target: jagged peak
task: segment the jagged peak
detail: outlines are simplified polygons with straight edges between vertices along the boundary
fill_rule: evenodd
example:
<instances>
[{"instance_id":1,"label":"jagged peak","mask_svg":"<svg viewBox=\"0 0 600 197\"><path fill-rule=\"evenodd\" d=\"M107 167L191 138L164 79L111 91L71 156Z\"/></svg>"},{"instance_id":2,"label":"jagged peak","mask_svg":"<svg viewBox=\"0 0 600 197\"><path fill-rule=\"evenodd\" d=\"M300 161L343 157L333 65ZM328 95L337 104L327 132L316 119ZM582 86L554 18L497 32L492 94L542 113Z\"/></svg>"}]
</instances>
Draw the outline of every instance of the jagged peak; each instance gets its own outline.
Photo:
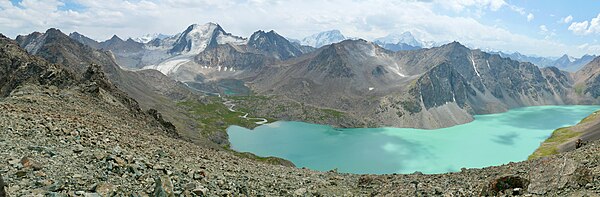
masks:
<instances>
[{"instance_id":1,"label":"jagged peak","mask_svg":"<svg viewBox=\"0 0 600 197\"><path fill-rule=\"evenodd\" d=\"M456 49L470 50L469 48L457 41L452 41L454 42L451 42L447 44L445 44L439 47L439 48Z\"/></svg>"},{"instance_id":2,"label":"jagged peak","mask_svg":"<svg viewBox=\"0 0 600 197\"><path fill-rule=\"evenodd\" d=\"M55 28L49 28L47 31L46 29L46 33L62 33L59 29Z\"/></svg>"},{"instance_id":3,"label":"jagged peak","mask_svg":"<svg viewBox=\"0 0 600 197\"><path fill-rule=\"evenodd\" d=\"M81 34L75 31L76 32L71 32L69 35L70 37L75 36L79 37L83 37L85 36Z\"/></svg>"},{"instance_id":4,"label":"jagged peak","mask_svg":"<svg viewBox=\"0 0 600 197\"><path fill-rule=\"evenodd\" d=\"M128 42L132 42L139 43L131 38L129 38L125 41Z\"/></svg>"},{"instance_id":5,"label":"jagged peak","mask_svg":"<svg viewBox=\"0 0 600 197\"><path fill-rule=\"evenodd\" d=\"M113 41L123 41L121 38L116 35L114 35L108 40Z\"/></svg>"},{"instance_id":6,"label":"jagged peak","mask_svg":"<svg viewBox=\"0 0 600 197\"><path fill-rule=\"evenodd\" d=\"M280 35L273 30L271 30L267 32L266 32L262 30L259 30L255 32L251 35L250 39L253 40L257 39L262 36L282 36Z\"/></svg>"},{"instance_id":7,"label":"jagged peak","mask_svg":"<svg viewBox=\"0 0 600 197\"><path fill-rule=\"evenodd\" d=\"M205 30L210 29L219 30L223 31L222 27L218 24L213 22L209 22L204 24L199 24L197 23L189 25L185 32L188 32L199 29Z\"/></svg>"}]
</instances>

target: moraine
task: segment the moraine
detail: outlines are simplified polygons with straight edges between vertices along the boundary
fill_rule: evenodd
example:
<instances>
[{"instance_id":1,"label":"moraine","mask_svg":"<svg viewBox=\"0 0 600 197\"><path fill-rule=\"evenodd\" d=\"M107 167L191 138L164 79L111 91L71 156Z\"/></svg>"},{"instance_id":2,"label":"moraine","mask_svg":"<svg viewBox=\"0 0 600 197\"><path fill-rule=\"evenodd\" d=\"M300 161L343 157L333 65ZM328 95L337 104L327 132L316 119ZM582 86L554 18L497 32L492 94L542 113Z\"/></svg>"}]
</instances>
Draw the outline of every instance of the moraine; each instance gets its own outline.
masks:
<instances>
[{"instance_id":1,"label":"moraine","mask_svg":"<svg viewBox=\"0 0 600 197\"><path fill-rule=\"evenodd\" d=\"M404 128L362 128L340 129L329 126L297 122L280 121L260 126L252 130L236 126L229 127L228 132L233 150L244 152L251 152L261 156L277 156L291 161L297 166L324 171L336 169L340 172L366 174L412 173L416 171L427 173L459 172L461 168L479 168L526 160L529 155L557 128L573 125L600 108L600 106L579 106L542 106L519 108L503 113L484 115L476 115L473 122L453 127L431 130Z\"/></svg>"}]
</instances>

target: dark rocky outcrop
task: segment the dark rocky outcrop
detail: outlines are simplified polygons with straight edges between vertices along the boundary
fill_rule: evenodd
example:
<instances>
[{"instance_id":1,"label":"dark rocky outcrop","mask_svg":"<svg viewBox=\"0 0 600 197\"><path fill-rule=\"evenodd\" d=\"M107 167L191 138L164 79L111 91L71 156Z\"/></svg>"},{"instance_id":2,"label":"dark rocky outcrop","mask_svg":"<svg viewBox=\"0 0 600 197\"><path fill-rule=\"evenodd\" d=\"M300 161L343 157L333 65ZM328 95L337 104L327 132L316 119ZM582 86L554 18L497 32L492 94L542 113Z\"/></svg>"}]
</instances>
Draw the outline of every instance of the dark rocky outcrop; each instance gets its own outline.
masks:
<instances>
[{"instance_id":1,"label":"dark rocky outcrop","mask_svg":"<svg viewBox=\"0 0 600 197\"><path fill-rule=\"evenodd\" d=\"M483 196L490 196L509 195L518 196L522 194L528 188L530 181L525 178L519 176L513 175L507 175L509 176L504 176L493 180L484 188L480 195Z\"/></svg>"},{"instance_id":2,"label":"dark rocky outcrop","mask_svg":"<svg viewBox=\"0 0 600 197\"><path fill-rule=\"evenodd\" d=\"M15 88L25 83L34 83L42 85L53 85L61 88L73 85L77 78L75 75L67 71L56 65L48 63L39 58L28 56L28 54L19 47L17 43L2 35L0 35L0 97L8 96Z\"/></svg>"}]
</instances>

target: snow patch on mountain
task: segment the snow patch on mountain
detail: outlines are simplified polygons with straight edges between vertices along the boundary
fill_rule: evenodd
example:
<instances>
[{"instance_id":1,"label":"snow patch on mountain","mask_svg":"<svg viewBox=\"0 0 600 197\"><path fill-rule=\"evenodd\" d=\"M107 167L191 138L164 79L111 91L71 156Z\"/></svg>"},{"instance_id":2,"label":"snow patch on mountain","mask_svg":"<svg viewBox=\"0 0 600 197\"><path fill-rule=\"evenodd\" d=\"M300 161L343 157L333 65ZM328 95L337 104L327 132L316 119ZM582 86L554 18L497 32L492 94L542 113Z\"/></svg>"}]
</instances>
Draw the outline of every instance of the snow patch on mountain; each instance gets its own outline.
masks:
<instances>
[{"instance_id":1,"label":"snow patch on mountain","mask_svg":"<svg viewBox=\"0 0 600 197\"><path fill-rule=\"evenodd\" d=\"M175 57L177 58L172 58L164 61L156 65L150 65L143 68L146 69L152 69L157 70L166 75L168 75L175 72L182 65L192 61L192 57Z\"/></svg>"},{"instance_id":2,"label":"snow patch on mountain","mask_svg":"<svg viewBox=\"0 0 600 197\"><path fill-rule=\"evenodd\" d=\"M147 34L139 37L133 38L131 39L133 40L140 43L144 43L144 44L149 42L155 39L164 39L171 36L162 34L157 33L153 33L155 34Z\"/></svg>"},{"instance_id":3,"label":"snow patch on mountain","mask_svg":"<svg viewBox=\"0 0 600 197\"><path fill-rule=\"evenodd\" d=\"M225 32L218 24L214 23L208 23L203 25L195 24L190 26L182 33L177 35L176 40L170 52L174 54L198 54L206 49L209 45L222 44L230 44L239 45L246 44L247 40L243 38L235 36Z\"/></svg>"},{"instance_id":4,"label":"snow patch on mountain","mask_svg":"<svg viewBox=\"0 0 600 197\"><path fill-rule=\"evenodd\" d=\"M401 34L396 33L390 34L387 36L380 38L376 39L375 42L379 44L406 44L412 46L419 47L423 47L423 43L419 41L409 32L405 32Z\"/></svg>"}]
</instances>

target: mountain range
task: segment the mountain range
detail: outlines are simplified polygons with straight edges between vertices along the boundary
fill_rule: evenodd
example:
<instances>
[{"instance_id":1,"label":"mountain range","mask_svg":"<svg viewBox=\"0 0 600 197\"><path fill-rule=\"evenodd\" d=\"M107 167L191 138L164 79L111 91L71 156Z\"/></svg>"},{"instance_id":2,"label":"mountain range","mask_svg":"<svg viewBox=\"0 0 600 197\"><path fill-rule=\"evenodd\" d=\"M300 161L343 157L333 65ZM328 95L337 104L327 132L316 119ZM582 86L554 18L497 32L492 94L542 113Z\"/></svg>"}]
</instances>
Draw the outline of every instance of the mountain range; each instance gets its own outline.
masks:
<instances>
[{"instance_id":1,"label":"mountain range","mask_svg":"<svg viewBox=\"0 0 600 197\"><path fill-rule=\"evenodd\" d=\"M337 111L344 116L357 121L349 125L431 128L446 127L471 121L473 115L500 112L517 107L536 105L594 103L595 91L585 88L594 84L593 76L558 70L559 65L580 65L592 60L595 56L585 56L577 60L560 58L554 66L539 68L533 64L547 61L542 58L537 59L518 54L494 54L468 48L457 42L434 47L418 49L429 46L414 38L409 32L391 35L372 42L360 39L348 39L335 30L309 36L301 41L304 45L287 39L274 31L256 31L248 38L233 35L227 32L219 24L209 23L204 25L191 25L179 34L163 38L156 38L146 43L137 42L132 39L122 40L117 35L104 42L97 42L75 32L70 34L69 38L91 48L86 50L66 50L92 54L102 53L103 62L114 59L110 66L105 68L109 78L117 73L130 73L119 68L132 69L157 70L169 78L206 91L215 91L214 86L225 80L233 80L251 90L253 94L275 96L273 103L286 102L297 102L321 109ZM45 43L48 32L44 34L36 33L16 39L30 53L44 56L46 50L41 50L40 43ZM75 70L83 70L76 63L95 60L87 55L76 58L62 58L67 60L74 59L69 65ZM66 53L49 54L46 58L61 64L61 57L74 55ZM116 84L136 84L118 82L125 80L144 81L133 76L120 76L113 79ZM265 115L276 117L299 118L293 115L267 110ZM136 96L135 89L154 89L150 87L122 87Z\"/></svg>"},{"instance_id":2,"label":"mountain range","mask_svg":"<svg viewBox=\"0 0 600 197\"><path fill-rule=\"evenodd\" d=\"M545 57L532 56L524 55L520 53L516 52L512 53L496 52L491 52L489 53L501 55L499 56L510 58L514 60L525 62L530 62L538 66L543 67L549 67L551 66L559 68L559 69L571 72L575 72L585 65L593 60L593 59L598 56L594 55L587 55L589 54L584 55L580 58L576 58L569 56L565 54L559 58Z\"/></svg>"},{"instance_id":3,"label":"mountain range","mask_svg":"<svg viewBox=\"0 0 600 197\"><path fill-rule=\"evenodd\" d=\"M112 52L97 49L81 44L56 29L18 37L19 43L0 34L0 146L5 160L0 178L0 196L344 196L496 196L501 194L556 196L593 196L598 185L593 178L598 169L598 143L593 142L573 151L543 158L483 168L464 168L459 172L439 174L388 174L382 175L338 173L336 169L325 172L293 167L291 162L272 157L259 157L214 146L203 146L197 142L207 136L181 135L181 128L164 119L161 110L141 107L136 99L144 99L127 88L150 88L137 91L164 94L168 90L175 93L179 86L190 92L185 85L171 80L157 71L128 71L118 68ZM438 92L443 98L448 90L453 90L453 97L460 103L460 89L471 91L460 84L472 84L478 89L477 80L487 81L487 74L503 73L497 69L508 69L500 77L527 75L523 83L505 84L514 87L533 87L519 93L523 96L546 95L542 78L553 84L561 84L556 68L543 69L545 74L538 75L535 66L468 49L456 42L433 49L403 52L391 52L364 40L349 40L281 61L300 68L282 67L273 73L289 70L293 74L310 74L315 76L297 76L304 80L328 80L332 82L355 82L360 85L359 79L382 85L397 81L395 76L402 78L420 78L413 84L422 92ZM193 93L189 96L207 104L189 108L183 107L195 102L189 100L173 107L204 113L191 115L196 118L225 116L225 119L210 119L197 124L226 126L233 123L220 120L241 118L221 104L208 101L223 99ZM581 94L596 95L600 57L596 59L573 75ZM596 129L599 121L597 115L592 115L574 127L581 129ZM462 73L483 77L471 80L461 77ZM249 96L242 99L269 100L264 96ZM173 96L159 97L147 97L172 102ZM382 63L361 68L357 64L369 62ZM449 62L436 66L428 65L442 59ZM255 47L271 46L258 39ZM439 101L430 99L425 106L435 106ZM488 88L505 90L503 84ZM420 67L403 67L417 62ZM450 89L438 84L454 84ZM410 77L414 73L424 73L419 77ZM358 63L347 62L355 57ZM196 135L202 130L194 130ZM555 86L552 91L561 89ZM262 108L277 107L268 105Z\"/></svg>"},{"instance_id":4,"label":"mountain range","mask_svg":"<svg viewBox=\"0 0 600 197\"><path fill-rule=\"evenodd\" d=\"M112 51L127 51L131 45L140 46L140 44L130 40L124 41L116 36L102 43L92 42L93 46L81 44L81 40L88 40L83 36L74 32L68 36L57 29L50 29L43 33L35 32L28 35L17 36L16 42L30 54L40 57L51 63L63 65L65 69L70 71L76 75L84 75L91 64L98 65L99 70L104 74L109 82L135 100L137 105L144 110L157 110L165 120L173 124L178 129L178 134L201 144L211 144L197 136L198 132L197 124L186 111L179 109L176 105L178 101L187 100L192 98L199 99L202 95L189 88L183 83L175 81L155 70L144 70L132 71L121 69L118 59ZM227 142L226 137L220 135L220 139L213 139L212 142ZM111 48L112 50L102 50L104 47Z\"/></svg>"}]
</instances>

